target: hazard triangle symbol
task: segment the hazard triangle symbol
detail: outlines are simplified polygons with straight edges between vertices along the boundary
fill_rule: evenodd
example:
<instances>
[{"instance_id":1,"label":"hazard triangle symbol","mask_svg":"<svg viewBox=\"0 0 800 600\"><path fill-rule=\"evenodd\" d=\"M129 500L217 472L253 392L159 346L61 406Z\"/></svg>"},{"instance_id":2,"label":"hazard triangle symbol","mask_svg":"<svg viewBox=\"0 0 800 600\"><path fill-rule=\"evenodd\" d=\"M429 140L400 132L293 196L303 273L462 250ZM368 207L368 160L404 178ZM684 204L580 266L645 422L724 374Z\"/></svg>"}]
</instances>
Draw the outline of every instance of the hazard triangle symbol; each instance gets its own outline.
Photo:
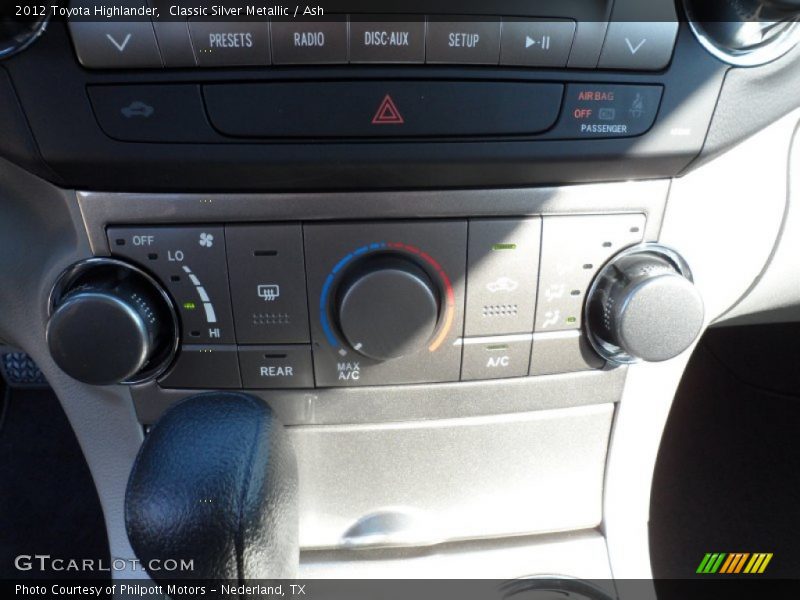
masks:
<instances>
[{"instance_id":1,"label":"hazard triangle symbol","mask_svg":"<svg viewBox=\"0 0 800 600\"><path fill-rule=\"evenodd\" d=\"M393 100L389 94L387 94L381 103L372 121L372 125L397 124L404 124L405 121Z\"/></svg>"}]
</instances>

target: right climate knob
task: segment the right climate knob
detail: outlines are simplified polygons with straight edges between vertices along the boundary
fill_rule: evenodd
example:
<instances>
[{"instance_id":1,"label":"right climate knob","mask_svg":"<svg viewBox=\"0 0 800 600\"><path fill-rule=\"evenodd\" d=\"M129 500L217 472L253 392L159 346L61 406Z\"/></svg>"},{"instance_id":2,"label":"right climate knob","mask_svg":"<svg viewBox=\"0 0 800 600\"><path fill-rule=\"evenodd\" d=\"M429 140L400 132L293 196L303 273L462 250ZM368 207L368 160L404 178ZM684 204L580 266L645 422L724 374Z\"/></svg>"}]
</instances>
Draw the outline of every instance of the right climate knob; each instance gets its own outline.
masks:
<instances>
[{"instance_id":1,"label":"right climate knob","mask_svg":"<svg viewBox=\"0 0 800 600\"><path fill-rule=\"evenodd\" d=\"M609 362L617 364L629 364L643 361L658 362L673 358L691 346L702 329L704 314L703 301L693 282L691 271L683 258L674 250L658 244L643 244L625 250L613 258L600 270L589 291L586 307L587 334L594 348Z\"/></svg>"}]
</instances>

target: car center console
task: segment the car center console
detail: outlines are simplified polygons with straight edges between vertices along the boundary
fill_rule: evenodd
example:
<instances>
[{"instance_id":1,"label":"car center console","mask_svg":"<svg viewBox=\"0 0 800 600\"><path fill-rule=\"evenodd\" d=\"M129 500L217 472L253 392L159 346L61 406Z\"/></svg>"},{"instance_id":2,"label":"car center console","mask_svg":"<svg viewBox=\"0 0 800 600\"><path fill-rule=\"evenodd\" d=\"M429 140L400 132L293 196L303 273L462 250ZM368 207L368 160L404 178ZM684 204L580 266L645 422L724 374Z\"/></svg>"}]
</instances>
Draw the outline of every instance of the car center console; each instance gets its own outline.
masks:
<instances>
[{"instance_id":1,"label":"car center console","mask_svg":"<svg viewBox=\"0 0 800 600\"><path fill-rule=\"evenodd\" d=\"M324 18L248 17L246 11L226 19L211 14L181 17L169 15L170 3L153 3L160 17L75 16L66 23L55 19L36 43L6 64L41 156L13 149L42 173L80 189L132 191L144 187L151 191L222 191L376 189L435 187L500 187L661 177L678 174L698 155L704 141L726 67L701 48L687 27L678 22L673 2L656 3L644 10L634 1L576 0L569 2L500 2L489 8L482 3L413 3L369 9L354 3L326 7ZM59 82L59 95L40 93L42 76Z\"/></svg>"},{"instance_id":2,"label":"car center console","mask_svg":"<svg viewBox=\"0 0 800 600\"><path fill-rule=\"evenodd\" d=\"M1 190L10 200L4 235L29 253L7 269L27 297L8 304L38 308L0 322L0 333L35 357L64 403L95 475L115 556L131 555L119 504L144 431L179 400L201 391L242 391L266 400L286 427L298 457L300 543L306 572L322 576L435 573L446 560L457 577L467 564L494 564L487 576L518 577L542 572L608 579L611 536L630 542L645 559L648 489L636 491L630 529L618 527L626 490L651 477L625 461L635 453L649 469L686 353L705 327L747 292L779 231L755 252L744 253L748 218L767 226L781 219L775 192L752 211L758 191L746 194L747 160L702 187L704 162L752 133L729 125L742 119L749 128L783 115L796 75L791 54L746 75L711 51L680 3L596 0L466 2L332 3L322 15L250 14L247 4L225 3L226 14L202 2L172 3L138 0L123 4L131 14L94 13L101 3L73 2L71 16L33 22L0 66ZM742 98L758 91L759 71L769 83L787 87L778 100L742 112ZM342 550L412 547L408 563L378 553L364 562ZM745 265L722 284L717 250ZM447 560L413 554L422 547L442 545ZM782 144L756 146L758 152L783 161ZM624 571L617 553L613 572L647 578L647 570ZM35 290L20 274L27 269L44 280ZM495 550L506 557L498 563L482 559ZM31 247L32 234L52 243ZM787 178L769 172L770 186Z\"/></svg>"}]
</instances>

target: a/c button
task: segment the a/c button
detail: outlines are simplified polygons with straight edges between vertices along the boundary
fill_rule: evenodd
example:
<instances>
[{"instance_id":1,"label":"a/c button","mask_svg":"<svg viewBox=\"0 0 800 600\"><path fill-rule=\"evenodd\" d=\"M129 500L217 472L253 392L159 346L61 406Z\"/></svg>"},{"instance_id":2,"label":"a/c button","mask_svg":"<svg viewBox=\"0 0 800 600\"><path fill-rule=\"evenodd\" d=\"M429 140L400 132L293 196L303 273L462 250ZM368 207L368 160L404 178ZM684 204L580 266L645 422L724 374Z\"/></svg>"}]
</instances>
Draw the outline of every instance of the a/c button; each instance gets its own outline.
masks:
<instances>
[{"instance_id":1,"label":"a/c button","mask_svg":"<svg viewBox=\"0 0 800 600\"><path fill-rule=\"evenodd\" d=\"M491 337L483 338L468 338L464 340L461 381L498 379L527 376L530 358L531 344L531 334Z\"/></svg>"},{"instance_id":2,"label":"a/c button","mask_svg":"<svg viewBox=\"0 0 800 600\"><path fill-rule=\"evenodd\" d=\"M244 389L274 389L297 388L314 388L313 370L310 347L306 345L296 346L269 346L239 347L239 356L243 385Z\"/></svg>"}]
</instances>

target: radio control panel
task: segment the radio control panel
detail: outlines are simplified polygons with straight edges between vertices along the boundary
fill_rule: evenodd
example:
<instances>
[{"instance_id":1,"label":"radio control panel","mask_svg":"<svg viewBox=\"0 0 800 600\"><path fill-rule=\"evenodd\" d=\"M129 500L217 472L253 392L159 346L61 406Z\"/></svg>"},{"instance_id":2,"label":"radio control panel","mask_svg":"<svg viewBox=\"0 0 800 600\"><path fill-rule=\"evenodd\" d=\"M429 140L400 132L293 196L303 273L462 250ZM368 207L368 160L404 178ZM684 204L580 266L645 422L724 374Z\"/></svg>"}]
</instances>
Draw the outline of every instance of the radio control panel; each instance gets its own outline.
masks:
<instances>
[{"instance_id":1,"label":"radio control panel","mask_svg":"<svg viewBox=\"0 0 800 600\"><path fill-rule=\"evenodd\" d=\"M581 32L574 18L399 14L395 15L355 14L300 18L273 17L269 19L264 15L233 15L230 20L213 16L208 9L188 15L167 4L154 20L109 21L77 19L70 21L70 31L77 58L87 68L264 67L272 65L412 64L494 65L515 67L564 68L569 66L650 71L662 70L671 60L678 31L678 21L616 21L608 29L587 27Z\"/></svg>"},{"instance_id":2,"label":"radio control panel","mask_svg":"<svg viewBox=\"0 0 800 600\"><path fill-rule=\"evenodd\" d=\"M624 214L324 223L223 224L198 226L108 227L107 234L112 256L135 263L158 280L174 304L179 323L180 345L176 360L158 382L164 388L262 389L369 386L485 380L560 373L600 368L606 363L591 350L582 332L585 299L595 274L616 253L643 240L646 216L639 213Z\"/></svg>"}]
</instances>

